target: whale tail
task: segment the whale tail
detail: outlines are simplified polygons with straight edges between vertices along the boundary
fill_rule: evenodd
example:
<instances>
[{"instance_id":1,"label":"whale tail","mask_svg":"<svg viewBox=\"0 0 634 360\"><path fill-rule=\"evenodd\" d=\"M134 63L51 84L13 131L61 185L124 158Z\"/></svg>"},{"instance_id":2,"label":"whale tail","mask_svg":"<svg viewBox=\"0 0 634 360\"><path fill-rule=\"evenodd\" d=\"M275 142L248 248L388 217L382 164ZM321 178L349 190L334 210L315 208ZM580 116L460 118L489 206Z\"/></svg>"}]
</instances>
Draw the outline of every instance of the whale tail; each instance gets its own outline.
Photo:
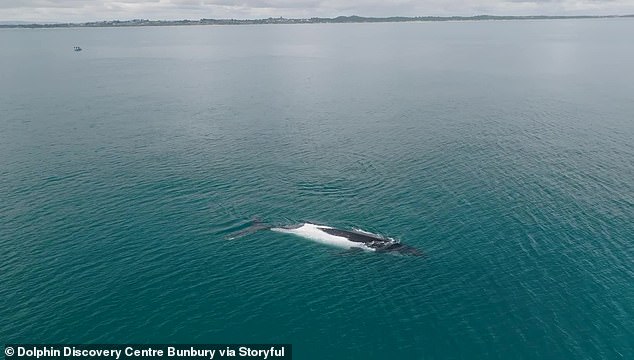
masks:
<instances>
[{"instance_id":1,"label":"whale tail","mask_svg":"<svg viewBox=\"0 0 634 360\"><path fill-rule=\"evenodd\" d=\"M263 223L259 217L253 217L251 221L251 225L244 229L227 235L226 234L225 239L230 240L234 240L256 232L262 230L267 230L273 227L267 224Z\"/></svg>"}]
</instances>

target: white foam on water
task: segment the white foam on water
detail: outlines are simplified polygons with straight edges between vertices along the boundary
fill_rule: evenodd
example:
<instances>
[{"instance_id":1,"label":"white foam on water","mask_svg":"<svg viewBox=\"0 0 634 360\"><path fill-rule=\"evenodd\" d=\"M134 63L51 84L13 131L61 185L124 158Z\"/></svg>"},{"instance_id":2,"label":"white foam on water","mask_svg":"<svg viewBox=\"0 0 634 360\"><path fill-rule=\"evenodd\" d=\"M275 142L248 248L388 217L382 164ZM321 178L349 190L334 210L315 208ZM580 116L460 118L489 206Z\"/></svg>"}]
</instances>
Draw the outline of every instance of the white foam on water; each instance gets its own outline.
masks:
<instances>
[{"instance_id":1,"label":"white foam on water","mask_svg":"<svg viewBox=\"0 0 634 360\"><path fill-rule=\"evenodd\" d=\"M320 229L332 229L332 227L307 223L305 223L299 227L293 229L277 228L273 228L270 230L278 232L292 234L314 241L320 243L332 246L349 249L352 248L358 248L369 251L373 251L375 249L369 248L362 243L351 241L344 237L328 234Z\"/></svg>"}]
</instances>

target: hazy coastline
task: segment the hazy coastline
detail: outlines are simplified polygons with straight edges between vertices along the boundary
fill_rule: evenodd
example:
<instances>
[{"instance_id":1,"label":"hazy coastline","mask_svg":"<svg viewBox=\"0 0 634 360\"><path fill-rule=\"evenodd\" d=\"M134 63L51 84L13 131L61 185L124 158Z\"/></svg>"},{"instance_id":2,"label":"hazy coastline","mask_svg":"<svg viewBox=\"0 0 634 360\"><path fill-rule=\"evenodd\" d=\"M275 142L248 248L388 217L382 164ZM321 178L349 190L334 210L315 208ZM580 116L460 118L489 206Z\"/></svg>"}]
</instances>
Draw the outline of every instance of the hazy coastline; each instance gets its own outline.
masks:
<instances>
[{"instance_id":1,"label":"hazy coastline","mask_svg":"<svg viewBox=\"0 0 634 360\"><path fill-rule=\"evenodd\" d=\"M595 19L618 18L633 18L634 14L627 15L589 15L567 16L548 16L544 15L524 16L502 16L488 15L466 16L428 16L408 17L404 16L384 17L341 16L330 18L319 17L305 18L286 18L282 17L257 19L209 19L205 18L197 20L153 20L143 19L121 20L112 20L88 22L74 22L52 23L48 22L36 23L31 23L23 21L10 22L8 21L0 22L0 28L58 28L81 27L120 27L143 26L177 26L200 25L246 25L269 24L307 24L330 23L375 23L398 22L467 21L506 20L550 20L573 19Z\"/></svg>"}]
</instances>

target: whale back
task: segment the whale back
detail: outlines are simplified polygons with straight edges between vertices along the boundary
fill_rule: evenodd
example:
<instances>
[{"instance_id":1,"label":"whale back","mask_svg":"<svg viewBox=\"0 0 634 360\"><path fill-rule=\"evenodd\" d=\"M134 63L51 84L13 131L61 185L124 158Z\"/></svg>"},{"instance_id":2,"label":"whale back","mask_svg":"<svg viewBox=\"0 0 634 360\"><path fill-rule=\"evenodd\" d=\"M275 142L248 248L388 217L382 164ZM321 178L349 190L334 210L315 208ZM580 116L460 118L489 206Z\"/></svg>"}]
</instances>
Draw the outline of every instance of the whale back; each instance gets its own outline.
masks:
<instances>
[{"instance_id":1,"label":"whale back","mask_svg":"<svg viewBox=\"0 0 634 360\"><path fill-rule=\"evenodd\" d=\"M345 237L350 241L362 243L386 243L393 242L393 240L387 239L377 235L363 232L344 230L333 228L321 228L321 230L329 234L336 236Z\"/></svg>"}]
</instances>

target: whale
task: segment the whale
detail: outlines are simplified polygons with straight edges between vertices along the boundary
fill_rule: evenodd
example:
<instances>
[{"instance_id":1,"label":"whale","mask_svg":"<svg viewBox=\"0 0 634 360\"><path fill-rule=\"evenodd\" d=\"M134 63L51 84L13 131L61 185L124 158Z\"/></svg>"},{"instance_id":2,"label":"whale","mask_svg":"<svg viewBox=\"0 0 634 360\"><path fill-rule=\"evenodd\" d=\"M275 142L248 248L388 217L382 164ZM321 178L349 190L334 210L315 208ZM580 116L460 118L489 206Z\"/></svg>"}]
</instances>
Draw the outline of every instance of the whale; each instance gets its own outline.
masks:
<instances>
[{"instance_id":1,"label":"whale","mask_svg":"<svg viewBox=\"0 0 634 360\"><path fill-rule=\"evenodd\" d=\"M413 247L401 243L394 239L358 229L347 230L336 228L329 226L310 223L302 223L289 226L273 227L269 230L276 232L290 234L319 243L336 247L353 250L363 250L373 252L387 252L418 256L422 255L421 251Z\"/></svg>"},{"instance_id":2,"label":"whale","mask_svg":"<svg viewBox=\"0 0 634 360\"><path fill-rule=\"evenodd\" d=\"M307 222L288 226L271 227L270 230L280 233L290 234L319 243L345 249L354 250L363 250L373 252L392 253L406 255L419 256L423 255L421 251L413 247L401 243L397 240L358 229L346 230L324 225L315 224Z\"/></svg>"}]
</instances>

